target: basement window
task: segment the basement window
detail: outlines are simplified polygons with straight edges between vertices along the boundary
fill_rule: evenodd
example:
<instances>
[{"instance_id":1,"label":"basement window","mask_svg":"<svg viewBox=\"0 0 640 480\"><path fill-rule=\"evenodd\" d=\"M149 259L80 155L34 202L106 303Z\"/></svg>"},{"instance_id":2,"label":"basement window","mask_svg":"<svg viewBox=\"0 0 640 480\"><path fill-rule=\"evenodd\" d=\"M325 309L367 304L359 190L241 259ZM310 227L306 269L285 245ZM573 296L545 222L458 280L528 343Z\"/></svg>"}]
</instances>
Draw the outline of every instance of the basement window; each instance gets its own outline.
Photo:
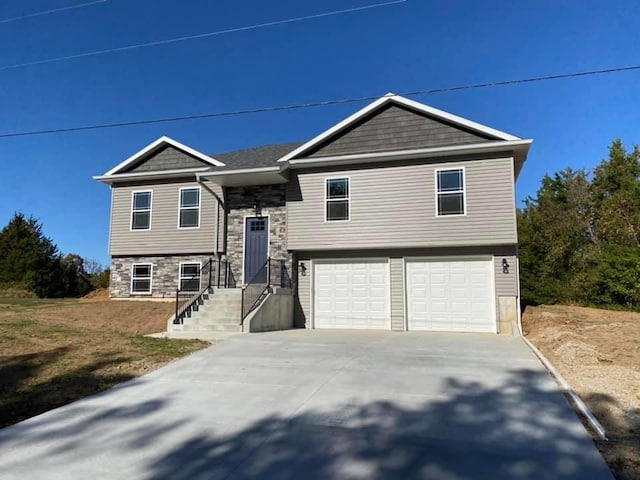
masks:
<instances>
[{"instance_id":1,"label":"basement window","mask_svg":"<svg viewBox=\"0 0 640 480\"><path fill-rule=\"evenodd\" d=\"M132 294L151 294L152 282L152 264L147 263L132 264L131 291Z\"/></svg>"},{"instance_id":2,"label":"basement window","mask_svg":"<svg viewBox=\"0 0 640 480\"><path fill-rule=\"evenodd\" d=\"M201 287L201 262L195 263L180 263L179 270L179 290L186 292L199 292Z\"/></svg>"}]
</instances>

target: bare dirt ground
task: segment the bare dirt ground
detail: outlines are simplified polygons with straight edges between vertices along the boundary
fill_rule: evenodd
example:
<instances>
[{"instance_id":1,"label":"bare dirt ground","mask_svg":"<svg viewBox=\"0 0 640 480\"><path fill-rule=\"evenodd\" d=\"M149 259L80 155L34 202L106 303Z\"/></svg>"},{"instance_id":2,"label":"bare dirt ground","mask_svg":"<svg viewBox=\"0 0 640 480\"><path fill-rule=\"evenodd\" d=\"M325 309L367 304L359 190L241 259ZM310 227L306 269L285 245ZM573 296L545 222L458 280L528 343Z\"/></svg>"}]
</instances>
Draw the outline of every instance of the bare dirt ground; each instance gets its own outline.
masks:
<instances>
[{"instance_id":1,"label":"bare dirt ground","mask_svg":"<svg viewBox=\"0 0 640 480\"><path fill-rule=\"evenodd\" d=\"M618 480L640 479L640 314L570 306L539 306L526 308L523 317L523 325L527 338L548 358L585 402L606 430L609 441L600 441L593 438Z\"/></svg>"},{"instance_id":2,"label":"bare dirt ground","mask_svg":"<svg viewBox=\"0 0 640 480\"><path fill-rule=\"evenodd\" d=\"M126 301L109 301L105 292L98 291L82 299L66 300L54 300L26 298L0 298L0 428L97 392L107 389L116 384L149 372L173 360L210 345L196 340L173 340L143 337L145 334L163 331L174 307L172 303Z\"/></svg>"}]
</instances>

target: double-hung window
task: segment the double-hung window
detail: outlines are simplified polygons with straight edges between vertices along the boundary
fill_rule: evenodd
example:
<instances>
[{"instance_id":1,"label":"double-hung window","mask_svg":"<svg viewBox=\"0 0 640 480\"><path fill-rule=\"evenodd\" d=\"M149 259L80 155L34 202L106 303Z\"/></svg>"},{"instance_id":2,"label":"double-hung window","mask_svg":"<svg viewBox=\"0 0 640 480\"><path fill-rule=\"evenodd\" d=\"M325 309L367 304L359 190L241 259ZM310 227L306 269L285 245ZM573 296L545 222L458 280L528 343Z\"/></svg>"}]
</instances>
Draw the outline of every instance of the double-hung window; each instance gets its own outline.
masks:
<instances>
[{"instance_id":1,"label":"double-hung window","mask_svg":"<svg viewBox=\"0 0 640 480\"><path fill-rule=\"evenodd\" d=\"M152 264L147 263L132 264L131 287L131 293L138 294L151 294L152 270Z\"/></svg>"},{"instance_id":2,"label":"double-hung window","mask_svg":"<svg viewBox=\"0 0 640 480\"><path fill-rule=\"evenodd\" d=\"M179 213L179 228L199 228L200 208L200 190L199 186L194 188L180 188Z\"/></svg>"},{"instance_id":3,"label":"double-hung window","mask_svg":"<svg viewBox=\"0 0 640 480\"><path fill-rule=\"evenodd\" d=\"M134 191L132 194L132 207L131 226L131 230L149 230L151 225L152 191Z\"/></svg>"},{"instance_id":4,"label":"double-hung window","mask_svg":"<svg viewBox=\"0 0 640 480\"><path fill-rule=\"evenodd\" d=\"M179 289L186 292L199 292L201 284L201 263L180 263L179 270Z\"/></svg>"},{"instance_id":5,"label":"double-hung window","mask_svg":"<svg viewBox=\"0 0 640 480\"><path fill-rule=\"evenodd\" d=\"M436 181L437 211L437 216L460 215L465 215L465 200L464 171L463 167L462 168L446 169L436 170Z\"/></svg>"},{"instance_id":6,"label":"double-hung window","mask_svg":"<svg viewBox=\"0 0 640 480\"><path fill-rule=\"evenodd\" d=\"M350 178L331 178L326 180L325 189L325 221L344 221L350 219Z\"/></svg>"}]
</instances>

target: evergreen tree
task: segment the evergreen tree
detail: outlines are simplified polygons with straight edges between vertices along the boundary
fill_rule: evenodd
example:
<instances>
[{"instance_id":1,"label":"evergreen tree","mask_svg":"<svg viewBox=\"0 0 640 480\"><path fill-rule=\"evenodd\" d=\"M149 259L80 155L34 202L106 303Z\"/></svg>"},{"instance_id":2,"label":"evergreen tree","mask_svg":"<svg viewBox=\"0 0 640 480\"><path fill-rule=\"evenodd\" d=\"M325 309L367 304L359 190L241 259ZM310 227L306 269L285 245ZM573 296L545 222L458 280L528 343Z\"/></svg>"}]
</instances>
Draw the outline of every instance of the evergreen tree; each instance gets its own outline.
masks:
<instances>
[{"instance_id":1,"label":"evergreen tree","mask_svg":"<svg viewBox=\"0 0 640 480\"><path fill-rule=\"evenodd\" d=\"M32 217L27 218L21 213L16 213L7 226L0 231L0 283L20 283L41 297L58 296L61 292L59 277L60 271L60 255L56 246L42 231L42 227L38 221Z\"/></svg>"}]
</instances>

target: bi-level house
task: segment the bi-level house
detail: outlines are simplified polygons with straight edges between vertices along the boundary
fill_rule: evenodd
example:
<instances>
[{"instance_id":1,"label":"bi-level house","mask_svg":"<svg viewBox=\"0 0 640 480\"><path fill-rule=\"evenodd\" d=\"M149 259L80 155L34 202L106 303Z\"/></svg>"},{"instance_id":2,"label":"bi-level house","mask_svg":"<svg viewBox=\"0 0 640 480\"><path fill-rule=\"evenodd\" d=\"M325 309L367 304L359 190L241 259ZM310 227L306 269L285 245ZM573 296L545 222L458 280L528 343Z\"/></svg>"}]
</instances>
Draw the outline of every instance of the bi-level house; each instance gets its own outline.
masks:
<instances>
[{"instance_id":1,"label":"bi-level house","mask_svg":"<svg viewBox=\"0 0 640 480\"><path fill-rule=\"evenodd\" d=\"M291 294L296 325L308 328L348 328L518 333L519 293L516 219L514 185L532 142L390 93L306 142L271 145L211 156L163 136L96 179L111 186L112 198L109 252L112 258L110 294L112 298L175 298L177 290L204 294L195 305L203 305L224 291L247 291L253 283L282 287ZM265 293L251 298L251 310L259 309ZM230 317L239 324L248 311L245 307ZM184 323L182 307L175 325Z\"/></svg>"}]
</instances>

